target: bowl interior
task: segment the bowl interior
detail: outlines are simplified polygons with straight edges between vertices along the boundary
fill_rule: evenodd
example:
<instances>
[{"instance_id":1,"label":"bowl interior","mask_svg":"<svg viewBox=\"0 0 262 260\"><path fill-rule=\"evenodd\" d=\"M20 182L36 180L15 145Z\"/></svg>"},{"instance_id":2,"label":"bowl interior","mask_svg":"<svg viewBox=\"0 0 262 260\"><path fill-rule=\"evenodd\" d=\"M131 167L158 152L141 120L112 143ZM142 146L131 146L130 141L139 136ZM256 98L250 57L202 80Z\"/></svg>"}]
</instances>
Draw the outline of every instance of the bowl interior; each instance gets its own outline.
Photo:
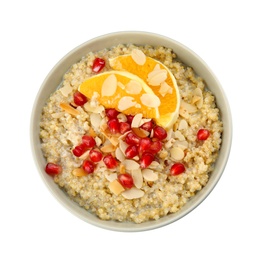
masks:
<instances>
[{"instance_id":1,"label":"bowl interior","mask_svg":"<svg viewBox=\"0 0 262 260\"><path fill-rule=\"evenodd\" d=\"M157 228L168 224L184 216L192 210L202 202L212 190L218 181L222 174L228 158L230 150L232 136L231 115L228 103L222 88L213 73L202 59L189 49L178 42L166 37L160 35L144 32L119 32L98 37L83 44L74 49L61 59L49 73L43 83L37 95L32 112L31 123L31 143L34 159L41 177L49 189L58 200L71 212L83 220L91 224L107 229L119 231L139 231ZM159 220L146 222L141 224L127 223L123 223L112 221L103 221L88 212L69 199L65 193L54 183L52 178L45 173L44 169L46 162L41 151L39 135L39 125L42 108L51 93L54 92L62 80L62 78L71 65L77 62L87 53L91 51L98 51L105 48L109 48L120 43L132 43L138 45L143 45L147 44L155 46L161 45L167 47L172 48L182 62L192 67L196 73L204 79L208 87L215 95L217 104L220 110L224 128L222 144L219 156L216 162L215 168L206 186L195 196L178 212L161 218Z\"/></svg>"}]
</instances>

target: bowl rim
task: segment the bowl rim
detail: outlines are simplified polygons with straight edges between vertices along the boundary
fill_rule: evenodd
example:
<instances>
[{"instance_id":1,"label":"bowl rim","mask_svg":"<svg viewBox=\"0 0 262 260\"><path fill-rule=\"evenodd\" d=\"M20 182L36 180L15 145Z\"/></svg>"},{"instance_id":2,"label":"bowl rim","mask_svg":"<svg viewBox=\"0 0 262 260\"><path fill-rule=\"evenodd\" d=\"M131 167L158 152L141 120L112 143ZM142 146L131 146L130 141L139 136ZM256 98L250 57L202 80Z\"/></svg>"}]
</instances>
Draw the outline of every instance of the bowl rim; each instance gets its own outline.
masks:
<instances>
[{"instance_id":1,"label":"bowl rim","mask_svg":"<svg viewBox=\"0 0 262 260\"><path fill-rule=\"evenodd\" d=\"M230 107L226 96L220 83L213 72L202 58L200 57L193 51L186 46L179 42L163 35L150 32L140 31L120 31L116 32L108 33L88 40L74 48L61 58L48 73L41 85L38 91L33 104L30 122L30 138L31 150L36 167L38 172L45 184L45 185L51 193L69 212L88 223L101 228L114 231L129 232L146 231L151 230L165 226L174 222L185 216L201 204L206 199L217 184L223 173L229 158L232 142L232 117ZM177 212L164 217L160 217L161 221L155 220L145 222L140 224L120 222L114 222L113 226L111 221L100 220L97 216L97 219L92 219L84 217L79 211L74 209L71 205L68 205L67 200L71 200L65 194L64 197L59 196L50 185L50 184L44 176L44 170L42 165L37 157L36 153L39 148L35 142L36 135L35 131L35 122L38 115L36 113L39 100L48 80L59 67L70 57L76 54L80 50L99 41L103 41L111 37L118 37L123 35L131 37L132 36L152 37L158 39L163 39L163 41L177 46L196 59L206 70L214 80L223 98L224 107L222 108L226 110L225 114L227 122L227 131L226 140L222 139L223 144L226 141L223 155L219 172L215 175L215 179L212 181L212 185L207 185L198 193L197 200L192 206L185 209L185 205ZM204 193L202 190L206 188ZM67 72L64 70L63 74ZM196 194L195 196L192 198L196 198Z\"/></svg>"}]
</instances>

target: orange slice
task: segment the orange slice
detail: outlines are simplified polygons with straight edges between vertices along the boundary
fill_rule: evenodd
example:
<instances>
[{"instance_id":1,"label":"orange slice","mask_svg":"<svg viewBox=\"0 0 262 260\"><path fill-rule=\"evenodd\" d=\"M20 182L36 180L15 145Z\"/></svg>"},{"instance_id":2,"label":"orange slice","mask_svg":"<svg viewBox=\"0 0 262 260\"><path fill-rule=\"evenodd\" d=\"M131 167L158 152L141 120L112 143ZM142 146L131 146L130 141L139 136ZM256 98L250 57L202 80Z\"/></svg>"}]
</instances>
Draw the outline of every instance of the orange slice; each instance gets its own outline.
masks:
<instances>
[{"instance_id":1,"label":"orange slice","mask_svg":"<svg viewBox=\"0 0 262 260\"><path fill-rule=\"evenodd\" d=\"M97 97L97 101L105 107L108 108L114 108L117 110L126 114L130 114L134 115L138 113L142 113L145 118L152 118L156 119L159 118L159 113L158 108L160 104L160 100L146 83L137 76L131 73L123 71L116 71L112 70L114 71L110 71L98 74L89 78L80 85L78 90L84 95L90 99L93 97L95 92L98 93Z\"/></svg>"},{"instance_id":2,"label":"orange slice","mask_svg":"<svg viewBox=\"0 0 262 260\"><path fill-rule=\"evenodd\" d=\"M126 55L118 56L109 60L110 66L115 70L123 71L127 71L136 75L139 77L153 90L154 94L158 96L161 102L159 108L159 112L160 116L155 120L158 124L166 128L172 127L178 117L180 104L180 96L178 87L175 78L171 72L164 64L159 61L147 56L140 50L134 49L131 54Z\"/></svg>"}]
</instances>

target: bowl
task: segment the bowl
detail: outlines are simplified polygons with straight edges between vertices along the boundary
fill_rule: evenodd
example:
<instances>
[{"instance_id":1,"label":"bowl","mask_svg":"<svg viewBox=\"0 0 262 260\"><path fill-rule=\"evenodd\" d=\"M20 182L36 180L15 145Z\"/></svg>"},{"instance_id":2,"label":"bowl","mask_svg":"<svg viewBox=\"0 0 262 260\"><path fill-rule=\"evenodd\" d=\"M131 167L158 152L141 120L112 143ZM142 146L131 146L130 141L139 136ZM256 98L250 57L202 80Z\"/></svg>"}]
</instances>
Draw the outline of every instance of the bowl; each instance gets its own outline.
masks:
<instances>
[{"instance_id":1,"label":"bowl","mask_svg":"<svg viewBox=\"0 0 262 260\"><path fill-rule=\"evenodd\" d=\"M219 82L207 64L196 54L191 50L182 44L170 38L153 33L136 31L129 31L125 32L117 32L104 35L90 40L75 48L62 58L53 68L46 77L40 88L35 100L32 110L30 132L32 153L39 173L42 179L55 198L67 209L76 216L85 221L101 228L117 231L143 231L158 228L166 225L178 220L186 215L199 205L211 192L219 180L224 170L229 156L231 145L232 135L231 114L228 102L224 92ZM98 51L105 48L109 48L120 43L132 43L138 45L143 45L147 44L155 46L159 45L172 48L182 62L193 68L196 73L204 79L209 89L212 91L216 98L217 105L220 110L224 128L223 133L221 149L214 168L207 185L192 198L176 213L170 214L157 220L150 221L139 224L128 222L105 221L100 219L79 206L73 201L56 185L51 177L45 173L46 160L43 156L40 145L39 132L39 125L42 108L51 93L55 91L61 82L64 74L72 65L80 60L84 55L90 51Z\"/></svg>"}]
</instances>

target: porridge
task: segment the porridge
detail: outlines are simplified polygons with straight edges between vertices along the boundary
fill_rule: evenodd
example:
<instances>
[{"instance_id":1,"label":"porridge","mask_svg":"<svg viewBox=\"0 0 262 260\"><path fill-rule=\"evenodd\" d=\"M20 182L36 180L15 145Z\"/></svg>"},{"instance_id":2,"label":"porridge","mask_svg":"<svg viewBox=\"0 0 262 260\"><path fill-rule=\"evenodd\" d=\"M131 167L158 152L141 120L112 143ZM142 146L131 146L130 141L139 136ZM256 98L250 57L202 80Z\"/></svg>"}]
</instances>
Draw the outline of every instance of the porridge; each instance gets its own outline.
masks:
<instances>
[{"instance_id":1,"label":"porridge","mask_svg":"<svg viewBox=\"0 0 262 260\"><path fill-rule=\"evenodd\" d=\"M68 194L68 196L82 207L104 220L129 221L140 223L151 220L155 220L168 214L177 212L192 197L206 185L219 152L223 128L219 110L216 106L214 95L207 89L203 80L194 73L193 69L180 62L173 50L164 47L138 46L130 45L120 45L94 53L90 52L77 63L73 65L65 75L59 88L51 95L43 109L40 125L40 135L43 154L47 161L46 172L53 176L55 183Z\"/></svg>"}]
</instances>

